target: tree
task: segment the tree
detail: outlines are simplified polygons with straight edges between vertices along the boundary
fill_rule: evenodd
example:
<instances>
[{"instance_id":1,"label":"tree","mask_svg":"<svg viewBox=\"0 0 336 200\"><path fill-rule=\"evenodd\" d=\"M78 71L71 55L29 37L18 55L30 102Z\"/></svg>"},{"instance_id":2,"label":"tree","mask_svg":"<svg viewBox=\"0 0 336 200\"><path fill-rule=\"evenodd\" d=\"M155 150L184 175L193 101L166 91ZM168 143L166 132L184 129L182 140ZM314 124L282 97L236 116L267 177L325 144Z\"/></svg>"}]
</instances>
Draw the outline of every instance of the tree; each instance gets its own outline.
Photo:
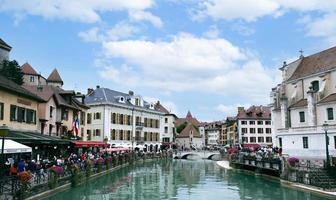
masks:
<instances>
[{"instance_id":1,"label":"tree","mask_svg":"<svg viewBox=\"0 0 336 200\"><path fill-rule=\"evenodd\" d=\"M11 61L5 60L0 63L0 75L1 75L11 80L19 85L22 85L23 83L23 72L22 72L20 67L16 60Z\"/></svg>"}]
</instances>

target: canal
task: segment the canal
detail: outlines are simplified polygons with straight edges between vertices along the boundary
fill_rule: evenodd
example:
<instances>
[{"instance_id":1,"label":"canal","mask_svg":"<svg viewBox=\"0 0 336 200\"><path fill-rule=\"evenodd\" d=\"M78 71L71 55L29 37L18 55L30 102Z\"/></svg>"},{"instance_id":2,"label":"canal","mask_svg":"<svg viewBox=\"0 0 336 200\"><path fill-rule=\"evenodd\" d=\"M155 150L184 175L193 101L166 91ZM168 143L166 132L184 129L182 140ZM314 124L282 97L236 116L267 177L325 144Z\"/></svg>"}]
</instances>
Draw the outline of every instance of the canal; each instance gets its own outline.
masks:
<instances>
[{"instance_id":1,"label":"canal","mask_svg":"<svg viewBox=\"0 0 336 200\"><path fill-rule=\"evenodd\" d=\"M189 200L217 200L221 199L228 200L248 199L255 200L320 200L325 199L311 194L282 187L278 181L267 180L261 177L249 175L232 171L228 171L219 167L213 161L199 160L178 160L170 161L158 161L130 166L117 170L105 176L100 177L82 185L65 192L59 193L49 198L51 200L75 200L79 199L86 200L104 200L111 199L134 200L138 199L145 200L174 199Z\"/></svg>"}]
</instances>

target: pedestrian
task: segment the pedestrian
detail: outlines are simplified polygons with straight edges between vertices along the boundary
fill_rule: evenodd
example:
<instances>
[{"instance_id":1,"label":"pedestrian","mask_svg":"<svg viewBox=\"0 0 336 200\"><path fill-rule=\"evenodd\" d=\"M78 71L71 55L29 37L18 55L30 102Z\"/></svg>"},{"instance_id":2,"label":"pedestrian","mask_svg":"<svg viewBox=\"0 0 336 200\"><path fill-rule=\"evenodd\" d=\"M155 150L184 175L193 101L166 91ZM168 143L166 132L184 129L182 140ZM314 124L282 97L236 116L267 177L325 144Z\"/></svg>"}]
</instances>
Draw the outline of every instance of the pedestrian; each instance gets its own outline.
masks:
<instances>
[{"instance_id":1,"label":"pedestrian","mask_svg":"<svg viewBox=\"0 0 336 200\"><path fill-rule=\"evenodd\" d=\"M18 174L25 171L26 166L24 165L26 164L24 160L22 158L21 161L18 163L17 168L17 172Z\"/></svg>"}]
</instances>

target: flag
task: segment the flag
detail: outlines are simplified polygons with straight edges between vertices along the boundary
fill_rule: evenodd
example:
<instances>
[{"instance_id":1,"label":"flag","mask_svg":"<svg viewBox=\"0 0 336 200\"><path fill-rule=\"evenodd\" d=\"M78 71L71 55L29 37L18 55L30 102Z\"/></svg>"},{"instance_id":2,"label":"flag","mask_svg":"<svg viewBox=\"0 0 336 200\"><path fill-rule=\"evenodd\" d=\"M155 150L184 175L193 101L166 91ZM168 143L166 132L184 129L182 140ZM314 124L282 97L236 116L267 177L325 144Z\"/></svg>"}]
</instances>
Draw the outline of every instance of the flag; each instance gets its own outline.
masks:
<instances>
[{"instance_id":1,"label":"flag","mask_svg":"<svg viewBox=\"0 0 336 200\"><path fill-rule=\"evenodd\" d=\"M79 124L79 120L77 117L73 122L72 126L72 130L76 137L77 135L78 137Z\"/></svg>"}]
</instances>

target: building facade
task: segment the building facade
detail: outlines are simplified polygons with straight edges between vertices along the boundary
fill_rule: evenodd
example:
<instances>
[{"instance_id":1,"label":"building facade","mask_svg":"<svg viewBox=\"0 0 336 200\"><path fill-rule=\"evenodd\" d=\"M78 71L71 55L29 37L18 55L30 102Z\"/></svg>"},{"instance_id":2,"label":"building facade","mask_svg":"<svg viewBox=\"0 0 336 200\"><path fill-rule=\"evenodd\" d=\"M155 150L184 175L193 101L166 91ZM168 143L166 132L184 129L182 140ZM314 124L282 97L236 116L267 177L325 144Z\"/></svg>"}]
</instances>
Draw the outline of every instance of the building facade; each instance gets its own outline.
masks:
<instances>
[{"instance_id":1,"label":"building facade","mask_svg":"<svg viewBox=\"0 0 336 200\"><path fill-rule=\"evenodd\" d=\"M238 107L237 124L238 135L239 139L239 143L244 144L256 144L260 145L265 146L265 145L270 146L272 145L272 135L271 114L271 110L269 107L261 106L252 106L246 110L244 107Z\"/></svg>"},{"instance_id":2,"label":"building facade","mask_svg":"<svg viewBox=\"0 0 336 200\"><path fill-rule=\"evenodd\" d=\"M329 125L327 130L329 138L329 143L328 148L331 155L336 156L336 123L335 119L336 99L336 91L335 87L336 79L336 46L318 53L305 57L301 55L297 60L289 64L285 63L280 69L282 72L282 81L277 87L273 88L271 94L272 116L272 120L274 124L274 132L273 137L274 145L282 147L284 154L288 154L294 156L321 159L326 159L326 141L323 128L323 124Z\"/></svg>"},{"instance_id":3,"label":"building facade","mask_svg":"<svg viewBox=\"0 0 336 200\"><path fill-rule=\"evenodd\" d=\"M205 128L204 126L205 132L205 134L207 138L207 142L206 145L209 146L214 146L220 144L220 136L222 136L223 138L224 133L222 127L224 123L220 121L215 121L217 122L206 123Z\"/></svg>"},{"instance_id":4,"label":"building facade","mask_svg":"<svg viewBox=\"0 0 336 200\"><path fill-rule=\"evenodd\" d=\"M0 38L0 62L4 60L8 60L9 58L9 54L11 50L12 47L10 46L4 41Z\"/></svg>"},{"instance_id":5,"label":"building facade","mask_svg":"<svg viewBox=\"0 0 336 200\"><path fill-rule=\"evenodd\" d=\"M230 145L238 144L238 139L237 124L236 119L233 117L227 117L224 123L222 123L221 128L221 130L219 138L219 144L222 145Z\"/></svg>"},{"instance_id":6,"label":"building facade","mask_svg":"<svg viewBox=\"0 0 336 200\"><path fill-rule=\"evenodd\" d=\"M90 108L87 114L87 137L93 141L106 141L114 146L121 146L142 149L149 151L157 150L160 148L162 135L161 128L165 113L162 112L155 109L155 104L144 101L140 95L136 95L131 90L128 94L97 86L97 89L88 89L88 94L86 95L85 102Z\"/></svg>"},{"instance_id":7,"label":"building facade","mask_svg":"<svg viewBox=\"0 0 336 200\"><path fill-rule=\"evenodd\" d=\"M161 122L161 130L160 132L162 133L161 138L161 142L166 148L171 147L171 145L175 143L176 133L175 123L177 118L177 116L169 111L158 101L155 105L155 109L161 112L165 113L164 116L163 120Z\"/></svg>"},{"instance_id":8,"label":"building facade","mask_svg":"<svg viewBox=\"0 0 336 200\"><path fill-rule=\"evenodd\" d=\"M205 145L205 129L202 123L201 123L195 118L191 115L190 111L189 110L185 118L180 118L176 120L176 133L177 131L176 142L177 146L184 149L200 149L204 147Z\"/></svg>"}]
</instances>

